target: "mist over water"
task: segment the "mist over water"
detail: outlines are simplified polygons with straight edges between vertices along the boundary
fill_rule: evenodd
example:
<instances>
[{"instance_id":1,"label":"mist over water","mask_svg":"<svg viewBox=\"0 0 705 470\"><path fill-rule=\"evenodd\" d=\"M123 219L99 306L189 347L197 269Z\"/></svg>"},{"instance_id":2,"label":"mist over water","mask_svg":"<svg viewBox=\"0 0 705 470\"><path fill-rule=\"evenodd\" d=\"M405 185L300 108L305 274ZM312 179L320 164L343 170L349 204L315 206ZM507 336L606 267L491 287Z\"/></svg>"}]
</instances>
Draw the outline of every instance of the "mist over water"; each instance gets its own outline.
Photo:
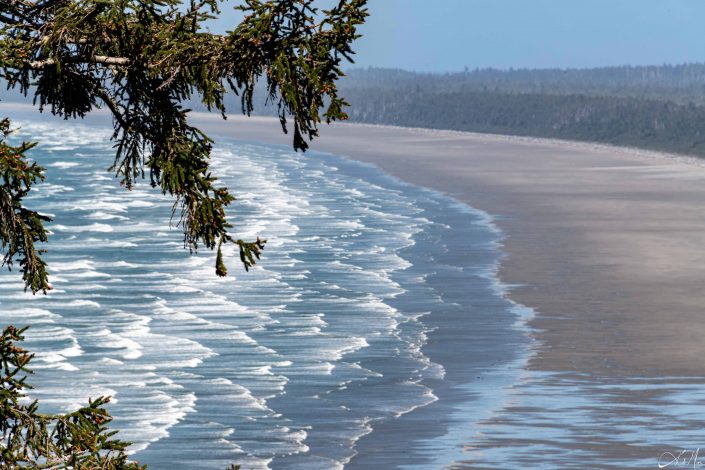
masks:
<instances>
[{"instance_id":1,"label":"mist over water","mask_svg":"<svg viewBox=\"0 0 705 470\"><path fill-rule=\"evenodd\" d=\"M508 301L495 275L501 236L485 214L430 191L403 184L374 168L331 155L293 153L287 148L220 140L214 153L214 170L238 198L231 211L236 237L269 239L261 264L244 274L235 249L225 249L232 277L216 278L213 254L206 251L191 255L184 250L180 229L169 229L172 201L144 184L126 192L106 170L114 155L107 131L98 128L27 121L18 137L42 142L32 156L47 168L47 179L28 200L28 205L54 217L48 259L54 290L47 297L24 294L18 273L0 273L0 318L3 324L31 325L26 346L36 354L33 398L39 398L46 410L70 410L94 396L112 395L111 409L121 438L133 442L133 456L154 469L221 469L234 462L249 468L314 468L445 465L457 457L478 422L503 403L504 390L517 380L531 347L523 324L531 312Z\"/></svg>"}]
</instances>

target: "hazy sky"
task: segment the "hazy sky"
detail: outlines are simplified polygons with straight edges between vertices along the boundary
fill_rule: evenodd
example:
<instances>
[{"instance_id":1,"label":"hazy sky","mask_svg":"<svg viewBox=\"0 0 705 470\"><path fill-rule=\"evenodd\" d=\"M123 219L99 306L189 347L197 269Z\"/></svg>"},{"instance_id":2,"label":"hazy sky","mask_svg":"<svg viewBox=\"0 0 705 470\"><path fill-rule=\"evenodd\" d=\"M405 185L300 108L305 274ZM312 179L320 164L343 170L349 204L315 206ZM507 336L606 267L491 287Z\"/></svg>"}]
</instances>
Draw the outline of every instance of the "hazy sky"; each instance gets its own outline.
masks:
<instances>
[{"instance_id":1,"label":"hazy sky","mask_svg":"<svg viewBox=\"0 0 705 470\"><path fill-rule=\"evenodd\" d=\"M423 71L451 71L479 67L588 67L606 65L679 63L705 60L705 0L369 0L370 17L363 29L365 36L357 45L357 65L391 67Z\"/></svg>"},{"instance_id":2,"label":"hazy sky","mask_svg":"<svg viewBox=\"0 0 705 470\"><path fill-rule=\"evenodd\" d=\"M658 64L705 60L705 0L370 0L371 16L365 28L366 37L358 45L359 65L391 66L416 70L459 70L465 67L577 67L626 64Z\"/></svg>"}]
</instances>

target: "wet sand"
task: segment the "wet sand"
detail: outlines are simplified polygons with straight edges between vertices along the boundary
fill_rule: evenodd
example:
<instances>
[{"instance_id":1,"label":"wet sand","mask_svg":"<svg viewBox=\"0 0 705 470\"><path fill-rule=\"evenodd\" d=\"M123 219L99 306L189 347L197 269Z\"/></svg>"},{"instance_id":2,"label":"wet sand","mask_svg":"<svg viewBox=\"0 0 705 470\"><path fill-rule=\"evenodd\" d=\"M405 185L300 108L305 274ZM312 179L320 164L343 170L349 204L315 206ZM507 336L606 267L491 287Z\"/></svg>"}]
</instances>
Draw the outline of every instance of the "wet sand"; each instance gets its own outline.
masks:
<instances>
[{"instance_id":1,"label":"wet sand","mask_svg":"<svg viewBox=\"0 0 705 470\"><path fill-rule=\"evenodd\" d=\"M514 286L511 298L540 312L532 323L540 346L529 367L541 371L572 371L607 376L705 376L705 169L697 160L587 144L464 133L336 123L321 129L322 137L313 142L312 150L334 153L369 162L410 183L436 189L494 215L506 235L506 257L499 272L503 281ZM282 135L275 120L234 117L224 122L213 116L199 115L198 120L208 131L244 139L290 144L290 137Z\"/></svg>"},{"instance_id":2,"label":"wet sand","mask_svg":"<svg viewBox=\"0 0 705 470\"><path fill-rule=\"evenodd\" d=\"M389 173L411 183L435 189L493 215L506 236L500 278L512 286L510 298L537 311L531 324L537 347L523 379L510 390L512 398L477 429L468 429L466 455L457 465L479 468L656 468L660 453L705 446L705 343L705 183L705 161L627 149L549 140L352 124L325 126L311 148L375 164ZM194 122L214 137L219 135L291 146L291 138L282 134L277 121L271 119L232 117L225 122L215 115L196 114Z\"/></svg>"},{"instance_id":3,"label":"wet sand","mask_svg":"<svg viewBox=\"0 0 705 470\"><path fill-rule=\"evenodd\" d=\"M350 124L338 124L322 128L322 137L313 143L312 150L329 152L376 164L387 172L413 184L433 188L493 215L506 237L499 277L512 287L510 298L537 311L530 325L537 347L521 380L506 390L510 397L477 426L467 426L463 456L456 459L452 468L657 468L680 454L701 466L705 461L696 454L705 443L705 246L705 163L694 159L614 147L538 139ZM200 122L213 134L290 145L274 120L233 118L226 122L201 115ZM360 441L361 461L379 451L372 442ZM395 432L376 438L377 447L389 447ZM425 438L421 431L409 452L424 448Z\"/></svg>"},{"instance_id":4,"label":"wet sand","mask_svg":"<svg viewBox=\"0 0 705 470\"><path fill-rule=\"evenodd\" d=\"M512 299L539 312L532 324L540 347L531 362L530 369L550 371L573 371L613 376L705 376L705 161L635 150L564 141L381 126L337 123L321 127L321 137L312 142L312 150L338 154L376 165L407 182L435 189L493 215L506 236L500 278L512 287ZM194 113L192 121L214 136L220 135L291 146L291 137L283 134L276 119L232 116L225 122L216 114ZM0 107L12 115L40 117L31 106L3 102ZM107 116L93 112L91 121L109 123Z\"/></svg>"}]
</instances>

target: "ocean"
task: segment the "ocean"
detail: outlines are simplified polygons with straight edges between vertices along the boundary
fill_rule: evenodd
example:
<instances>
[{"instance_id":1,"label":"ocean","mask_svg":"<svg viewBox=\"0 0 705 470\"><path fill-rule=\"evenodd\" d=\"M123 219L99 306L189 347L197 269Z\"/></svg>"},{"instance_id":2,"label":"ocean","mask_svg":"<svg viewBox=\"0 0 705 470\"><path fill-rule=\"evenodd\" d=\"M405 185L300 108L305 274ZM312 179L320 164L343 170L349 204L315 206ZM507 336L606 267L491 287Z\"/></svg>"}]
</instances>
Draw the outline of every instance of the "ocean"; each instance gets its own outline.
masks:
<instances>
[{"instance_id":1,"label":"ocean","mask_svg":"<svg viewBox=\"0 0 705 470\"><path fill-rule=\"evenodd\" d=\"M47 169L47 177L26 200L30 207L53 216L47 259L54 289L48 296L25 294L18 272L0 272L0 323L31 326L25 346L35 352L32 398L40 399L43 411L71 411L91 397L112 395L111 413L120 438L132 442L131 455L153 469L223 469L233 463L248 468L438 468L463 459L480 423L505 405L534 348L526 324L534 312L507 299L507 287L496 278L503 236L489 215L436 192L406 184L369 165L326 153L295 153L289 148L218 138L214 151L213 170L238 199L229 211L235 237L268 239L261 263L245 274L232 247L224 251L232 276L222 279L214 275L214 253L204 250L193 255L183 248L181 229L169 226L173 201L144 183L127 192L107 170L114 157L109 129L68 122L24 120L15 138L40 141L30 155Z\"/></svg>"}]
</instances>

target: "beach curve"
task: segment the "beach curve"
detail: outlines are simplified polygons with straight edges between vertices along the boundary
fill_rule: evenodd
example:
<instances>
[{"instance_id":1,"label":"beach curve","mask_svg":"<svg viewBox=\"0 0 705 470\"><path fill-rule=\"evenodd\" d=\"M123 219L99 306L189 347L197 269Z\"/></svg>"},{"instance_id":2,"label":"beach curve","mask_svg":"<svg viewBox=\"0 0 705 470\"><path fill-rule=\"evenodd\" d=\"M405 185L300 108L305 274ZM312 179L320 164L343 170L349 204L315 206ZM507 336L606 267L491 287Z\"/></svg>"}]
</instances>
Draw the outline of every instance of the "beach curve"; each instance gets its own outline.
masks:
<instances>
[{"instance_id":1,"label":"beach curve","mask_svg":"<svg viewBox=\"0 0 705 470\"><path fill-rule=\"evenodd\" d=\"M612 375L705 375L705 342L699 341L705 332L703 283L705 275L705 169L697 159L617 147L541 139L352 124L326 125L311 149L334 153L374 164L409 183L435 189L498 217L496 222L507 235L504 249L508 254L500 269L500 278L512 287L511 298L540 312L532 322L542 346L530 367L540 370L573 370ZM225 122L214 116L198 114L195 121L214 134L224 133L242 139L288 144L290 138L277 132L278 124L274 119L231 117Z\"/></svg>"}]
</instances>

